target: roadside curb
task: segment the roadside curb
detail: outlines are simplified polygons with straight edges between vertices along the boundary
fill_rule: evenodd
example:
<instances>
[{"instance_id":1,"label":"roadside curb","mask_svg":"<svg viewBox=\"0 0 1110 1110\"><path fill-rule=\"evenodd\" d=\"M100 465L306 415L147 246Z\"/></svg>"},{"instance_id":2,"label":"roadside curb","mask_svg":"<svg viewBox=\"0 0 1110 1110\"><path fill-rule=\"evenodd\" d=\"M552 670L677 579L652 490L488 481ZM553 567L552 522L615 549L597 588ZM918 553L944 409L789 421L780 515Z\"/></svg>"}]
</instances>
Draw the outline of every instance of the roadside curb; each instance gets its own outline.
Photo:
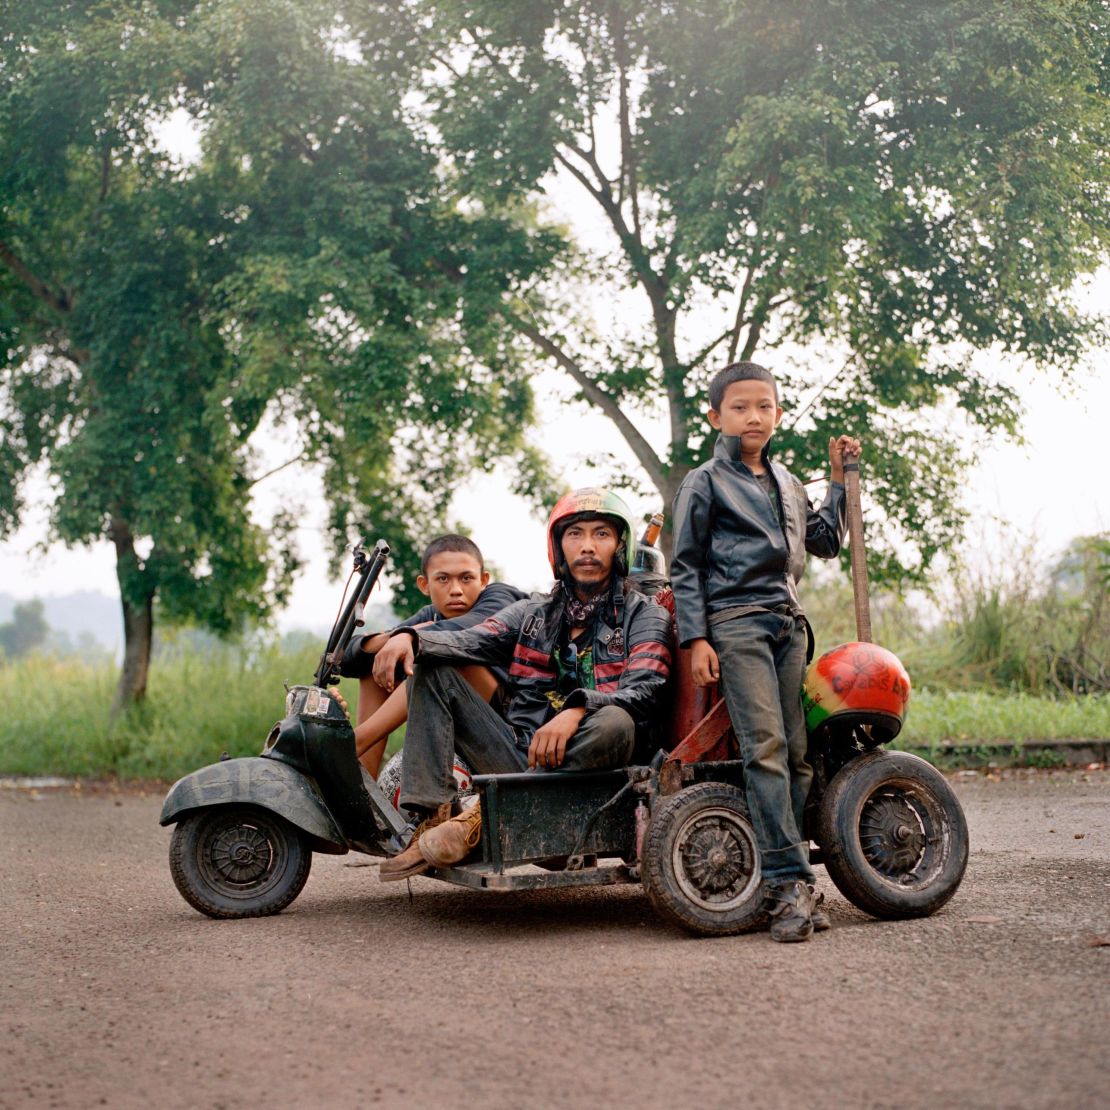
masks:
<instances>
[{"instance_id":1,"label":"roadside curb","mask_svg":"<svg viewBox=\"0 0 1110 1110\"><path fill-rule=\"evenodd\" d=\"M908 746L901 749L924 758L943 770L967 769L993 767L1086 767L1092 764L1104 764L1110 761L1110 739L1089 739L1065 738L1024 741L945 741L935 747Z\"/></svg>"}]
</instances>

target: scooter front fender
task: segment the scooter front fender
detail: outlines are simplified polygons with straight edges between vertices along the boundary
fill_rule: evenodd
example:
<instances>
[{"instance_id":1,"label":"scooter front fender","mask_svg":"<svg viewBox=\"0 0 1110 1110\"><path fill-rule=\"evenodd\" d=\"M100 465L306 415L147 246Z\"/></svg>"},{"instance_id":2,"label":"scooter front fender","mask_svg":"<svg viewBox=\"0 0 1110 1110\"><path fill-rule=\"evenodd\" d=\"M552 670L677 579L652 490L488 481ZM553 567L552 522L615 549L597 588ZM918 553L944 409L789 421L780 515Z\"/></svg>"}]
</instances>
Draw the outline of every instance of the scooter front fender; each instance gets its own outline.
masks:
<instances>
[{"instance_id":1,"label":"scooter front fender","mask_svg":"<svg viewBox=\"0 0 1110 1110\"><path fill-rule=\"evenodd\" d=\"M160 825L175 823L195 810L230 804L251 804L275 813L312 837L314 850L334 854L345 854L350 848L312 781L294 768L278 760L255 756L225 760L198 770L177 781L167 794L160 818Z\"/></svg>"}]
</instances>

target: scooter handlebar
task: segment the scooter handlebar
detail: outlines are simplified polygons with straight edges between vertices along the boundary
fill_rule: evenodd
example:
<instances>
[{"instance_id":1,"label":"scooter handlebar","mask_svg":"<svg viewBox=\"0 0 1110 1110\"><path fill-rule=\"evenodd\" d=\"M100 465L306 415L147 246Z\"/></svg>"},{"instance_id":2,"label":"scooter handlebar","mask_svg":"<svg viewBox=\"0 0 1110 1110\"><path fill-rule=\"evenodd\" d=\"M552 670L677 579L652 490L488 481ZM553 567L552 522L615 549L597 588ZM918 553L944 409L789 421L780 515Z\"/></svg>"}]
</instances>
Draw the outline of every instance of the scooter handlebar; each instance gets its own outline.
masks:
<instances>
[{"instance_id":1,"label":"scooter handlebar","mask_svg":"<svg viewBox=\"0 0 1110 1110\"><path fill-rule=\"evenodd\" d=\"M335 676L343 653L351 636L361 621L361 615L367 599L383 568L390 549L386 541L378 540L368 557L360 544L356 545L354 553L355 568L360 574L359 583L333 628L323 655L315 675L316 686L327 686Z\"/></svg>"}]
</instances>

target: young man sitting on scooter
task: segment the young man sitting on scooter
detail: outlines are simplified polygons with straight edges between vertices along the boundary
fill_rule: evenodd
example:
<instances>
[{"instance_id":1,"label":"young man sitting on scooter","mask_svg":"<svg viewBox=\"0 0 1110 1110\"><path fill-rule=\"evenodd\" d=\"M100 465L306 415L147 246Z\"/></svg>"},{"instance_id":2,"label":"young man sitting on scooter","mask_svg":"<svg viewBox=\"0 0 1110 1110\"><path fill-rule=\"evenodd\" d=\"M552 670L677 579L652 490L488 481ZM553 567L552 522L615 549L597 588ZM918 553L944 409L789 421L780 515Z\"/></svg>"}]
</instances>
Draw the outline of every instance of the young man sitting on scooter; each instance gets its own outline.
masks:
<instances>
[{"instance_id":1,"label":"young man sitting on scooter","mask_svg":"<svg viewBox=\"0 0 1110 1110\"><path fill-rule=\"evenodd\" d=\"M514 602L529 596L515 587L490 580L481 551L473 541L463 535L449 534L434 538L424 550L417 585L431 602L401 623L397 628L434 626L444 631L471 627ZM405 721L408 714L407 684L395 685L396 666L404 653L402 640L389 640L394 630L350 639L341 667L342 676L360 679L355 734L356 750L361 763L372 776L377 777L388 736ZM490 701L506 678L505 672L482 666L462 667L461 674L485 701Z\"/></svg>"},{"instance_id":2,"label":"young man sitting on scooter","mask_svg":"<svg viewBox=\"0 0 1110 1110\"><path fill-rule=\"evenodd\" d=\"M397 880L462 861L479 842L481 817L477 804L452 816L456 793L452 765L456 749L477 774L495 774L525 771L608 769L630 763L638 734L645 735L657 713L670 668L670 615L648 598L628 587L625 579L634 554L634 528L627 506L610 490L577 489L559 500L548 521L548 557L557 580L550 597L520 601L468 630L446 632L434 627L397 629L392 639L400 645L406 672L412 675L400 803L419 823L406 851L380 864L383 881ZM456 668L470 664L509 666L502 716L488 705Z\"/></svg>"}]
</instances>

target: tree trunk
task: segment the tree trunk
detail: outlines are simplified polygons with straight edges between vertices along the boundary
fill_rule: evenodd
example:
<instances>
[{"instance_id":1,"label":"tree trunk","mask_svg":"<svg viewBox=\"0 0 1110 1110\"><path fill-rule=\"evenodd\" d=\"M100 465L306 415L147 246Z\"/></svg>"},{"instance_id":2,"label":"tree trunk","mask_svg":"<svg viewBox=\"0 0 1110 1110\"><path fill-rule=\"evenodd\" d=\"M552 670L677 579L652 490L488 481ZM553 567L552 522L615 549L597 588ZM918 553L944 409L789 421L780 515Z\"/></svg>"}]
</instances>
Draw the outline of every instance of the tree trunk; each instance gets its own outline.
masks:
<instances>
[{"instance_id":1,"label":"tree trunk","mask_svg":"<svg viewBox=\"0 0 1110 1110\"><path fill-rule=\"evenodd\" d=\"M148 574L141 564L134 545L134 537L126 521L113 514L108 532L116 548L117 560L116 567L122 606L124 630L124 659L112 708L114 716L145 699L152 644L154 592Z\"/></svg>"},{"instance_id":2,"label":"tree trunk","mask_svg":"<svg viewBox=\"0 0 1110 1110\"><path fill-rule=\"evenodd\" d=\"M125 598L122 602L125 644L123 663L112 708L113 716L145 699L151 652L153 623L153 597L148 597L138 605L129 603Z\"/></svg>"},{"instance_id":3,"label":"tree trunk","mask_svg":"<svg viewBox=\"0 0 1110 1110\"><path fill-rule=\"evenodd\" d=\"M673 553L673 523L670 517L670 513L667 513L667 521L658 541L658 545L664 556L668 573L669 574Z\"/></svg>"},{"instance_id":4,"label":"tree trunk","mask_svg":"<svg viewBox=\"0 0 1110 1110\"><path fill-rule=\"evenodd\" d=\"M673 503L683 476L670 473L661 487L657 487L663 501L662 510L667 518L657 544L663 553L669 573L673 552L673 522L672 517Z\"/></svg>"}]
</instances>

